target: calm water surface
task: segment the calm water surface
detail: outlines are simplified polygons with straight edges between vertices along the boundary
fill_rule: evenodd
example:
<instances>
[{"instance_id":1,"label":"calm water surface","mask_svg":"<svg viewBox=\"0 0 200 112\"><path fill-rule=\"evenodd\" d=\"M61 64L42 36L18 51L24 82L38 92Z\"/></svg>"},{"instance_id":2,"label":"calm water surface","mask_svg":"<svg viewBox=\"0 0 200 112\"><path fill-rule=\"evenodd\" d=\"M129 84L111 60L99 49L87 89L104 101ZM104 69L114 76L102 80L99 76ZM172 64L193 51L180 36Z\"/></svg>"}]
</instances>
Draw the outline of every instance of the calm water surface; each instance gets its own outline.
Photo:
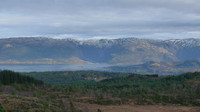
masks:
<instances>
[{"instance_id":1,"label":"calm water surface","mask_svg":"<svg viewBox=\"0 0 200 112\"><path fill-rule=\"evenodd\" d=\"M12 70L18 72L31 72L36 71L34 72L50 71L67 71L84 70L93 70L106 71L106 67L108 67L112 65L104 64L0 64L0 70Z\"/></svg>"}]
</instances>

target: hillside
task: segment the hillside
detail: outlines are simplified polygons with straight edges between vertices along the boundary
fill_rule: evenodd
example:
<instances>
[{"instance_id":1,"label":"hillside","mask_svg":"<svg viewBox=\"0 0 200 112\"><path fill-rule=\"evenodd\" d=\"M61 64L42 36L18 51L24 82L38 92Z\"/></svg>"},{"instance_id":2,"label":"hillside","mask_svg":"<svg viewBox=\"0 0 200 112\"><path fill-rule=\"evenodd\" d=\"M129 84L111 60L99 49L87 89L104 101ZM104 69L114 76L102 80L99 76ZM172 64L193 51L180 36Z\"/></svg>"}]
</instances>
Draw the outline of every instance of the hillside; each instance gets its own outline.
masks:
<instances>
[{"instance_id":1,"label":"hillside","mask_svg":"<svg viewBox=\"0 0 200 112\"><path fill-rule=\"evenodd\" d=\"M124 73L110 72L92 71L57 71L53 72L34 72L24 73L22 74L27 75L43 81L50 84L57 85L67 85L80 84L84 83L83 84L91 82L101 81L101 80L113 78L118 77L122 77L127 76L133 74L131 73Z\"/></svg>"},{"instance_id":2,"label":"hillside","mask_svg":"<svg viewBox=\"0 0 200 112\"><path fill-rule=\"evenodd\" d=\"M2 71L0 71L0 84L4 85L17 84L29 84L38 85L42 85L45 83L39 80L37 80L31 77L22 75L18 73L6 70Z\"/></svg>"},{"instance_id":3,"label":"hillside","mask_svg":"<svg viewBox=\"0 0 200 112\"><path fill-rule=\"evenodd\" d=\"M24 73L28 75L24 75L10 71L0 71L0 79L1 83L0 88L0 111L4 112L8 111L9 112L33 112L37 111L42 112L100 112L104 111L113 112L130 112L134 111L141 112L150 111L169 112L199 112L200 108L199 107L200 104L199 99L200 87L199 83L200 77L200 72L191 73L187 73L175 76L160 76L156 74L152 75L145 75L121 73L105 72L90 71L56 72L42 72L38 73L34 72L30 73ZM54 84L50 85L45 84L38 80L36 80L41 78L45 83ZM38 79L35 79L29 76L33 76ZM62 81L61 84L57 82Z\"/></svg>"},{"instance_id":4,"label":"hillside","mask_svg":"<svg viewBox=\"0 0 200 112\"><path fill-rule=\"evenodd\" d=\"M68 94L62 88L53 87L53 86L45 84L43 81L37 80L29 76L26 76L19 73L6 70L4 71L0 71L0 84L1 82L0 89L0 112L82 112L82 111L75 107Z\"/></svg>"},{"instance_id":5,"label":"hillside","mask_svg":"<svg viewBox=\"0 0 200 112\"><path fill-rule=\"evenodd\" d=\"M76 92L80 94L76 94L76 101L81 102L94 104L105 105L115 105L130 104L130 103L142 105L151 105L160 104L167 105L165 104L186 105L190 105L199 106L200 104L199 100L200 86L199 82L200 78L200 74L199 72L196 72L192 73L186 73L176 76L158 76L157 74L151 75L142 75L134 74L127 76L123 77L119 77L108 79L103 80L95 83L93 82L88 82L84 84L76 85L67 85L64 87L69 87L71 92Z\"/></svg>"},{"instance_id":6,"label":"hillside","mask_svg":"<svg viewBox=\"0 0 200 112\"><path fill-rule=\"evenodd\" d=\"M98 63L121 64L142 64L151 61L157 62L170 61L183 61L189 59L199 58L200 56L199 50L200 50L200 39L187 39L165 40L158 40L144 39L132 38L110 39L93 39L87 40L65 39L57 39L37 37L30 37L28 38L14 38L0 39L0 64L81 64Z\"/></svg>"},{"instance_id":7,"label":"hillside","mask_svg":"<svg viewBox=\"0 0 200 112\"><path fill-rule=\"evenodd\" d=\"M198 72L181 74L176 76L172 75L160 76L158 74L154 74L150 75L146 74L141 75L139 74L131 74L106 72L84 71L79 71L77 72L52 72L30 73L29 75L55 85L60 85L65 88L70 88L68 92L75 95L75 100L77 101L103 105L112 105L132 103L137 104L159 104L157 103L166 104L170 104L191 105L200 105L199 98L200 86L199 82L200 78L200 73ZM67 80L66 82L58 79L60 77ZM82 99L82 97L87 97L86 99ZM59 80L51 80L49 79L57 79ZM60 81L60 84L56 82ZM46 77L44 78L41 77Z\"/></svg>"}]
</instances>

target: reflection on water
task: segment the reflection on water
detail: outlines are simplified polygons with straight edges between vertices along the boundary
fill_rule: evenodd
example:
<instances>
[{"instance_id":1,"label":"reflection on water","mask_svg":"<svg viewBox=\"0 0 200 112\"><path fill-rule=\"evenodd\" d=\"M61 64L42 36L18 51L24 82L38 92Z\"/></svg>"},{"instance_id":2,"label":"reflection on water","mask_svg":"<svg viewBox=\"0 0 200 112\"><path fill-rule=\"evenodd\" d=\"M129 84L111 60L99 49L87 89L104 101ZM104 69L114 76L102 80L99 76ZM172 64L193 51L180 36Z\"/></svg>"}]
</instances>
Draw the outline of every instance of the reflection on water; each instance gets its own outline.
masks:
<instances>
[{"instance_id":1,"label":"reflection on water","mask_svg":"<svg viewBox=\"0 0 200 112\"><path fill-rule=\"evenodd\" d=\"M107 69L105 67L111 66L112 65L104 64L1 64L0 66L0 70L4 70L4 69L8 70L12 70L18 72L30 72L37 71L35 72L50 71L67 71L84 70L96 70L103 71Z\"/></svg>"}]
</instances>

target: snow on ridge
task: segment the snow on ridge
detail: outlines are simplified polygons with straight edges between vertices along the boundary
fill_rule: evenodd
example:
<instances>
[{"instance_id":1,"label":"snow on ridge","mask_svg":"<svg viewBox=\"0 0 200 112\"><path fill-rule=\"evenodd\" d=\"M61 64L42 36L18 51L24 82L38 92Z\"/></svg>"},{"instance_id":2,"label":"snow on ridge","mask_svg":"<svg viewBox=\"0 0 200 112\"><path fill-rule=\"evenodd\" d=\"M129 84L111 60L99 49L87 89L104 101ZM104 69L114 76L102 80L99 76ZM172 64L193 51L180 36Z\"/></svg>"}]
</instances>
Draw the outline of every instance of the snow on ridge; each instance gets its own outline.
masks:
<instances>
[{"instance_id":1,"label":"snow on ridge","mask_svg":"<svg viewBox=\"0 0 200 112\"><path fill-rule=\"evenodd\" d=\"M79 38L69 37L68 38L63 36L63 38L56 37L50 36L40 36L36 37L31 37L30 38L34 39L52 39L68 41L75 43L77 45L90 45L98 47L109 47L115 45L127 43L137 42L142 42L159 43L166 43L166 44L179 46L186 47L200 46L200 39L196 38L180 39L171 39L165 40L155 39L139 38L131 37L127 38L123 38L103 37L83 38ZM19 38L24 39L28 38L30 37L19 37ZM14 39L16 39L15 37Z\"/></svg>"},{"instance_id":2,"label":"snow on ridge","mask_svg":"<svg viewBox=\"0 0 200 112\"><path fill-rule=\"evenodd\" d=\"M110 38L100 37L97 37L93 38L62 38L62 39L70 41L76 43L78 45L92 45L98 47L109 47L115 44L122 44L127 42L130 43L134 41L143 41L156 43L159 42L163 42L169 44L177 45L178 46L187 47L200 46L200 39L195 38L181 39L170 39L166 40L154 39L138 38L133 37L125 38ZM55 39L59 39L57 38L52 38Z\"/></svg>"},{"instance_id":3,"label":"snow on ridge","mask_svg":"<svg viewBox=\"0 0 200 112\"><path fill-rule=\"evenodd\" d=\"M191 47L196 46L200 46L200 39L190 38L186 39L173 39L165 40L166 43L177 45L184 47Z\"/></svg>"}]
</instances>

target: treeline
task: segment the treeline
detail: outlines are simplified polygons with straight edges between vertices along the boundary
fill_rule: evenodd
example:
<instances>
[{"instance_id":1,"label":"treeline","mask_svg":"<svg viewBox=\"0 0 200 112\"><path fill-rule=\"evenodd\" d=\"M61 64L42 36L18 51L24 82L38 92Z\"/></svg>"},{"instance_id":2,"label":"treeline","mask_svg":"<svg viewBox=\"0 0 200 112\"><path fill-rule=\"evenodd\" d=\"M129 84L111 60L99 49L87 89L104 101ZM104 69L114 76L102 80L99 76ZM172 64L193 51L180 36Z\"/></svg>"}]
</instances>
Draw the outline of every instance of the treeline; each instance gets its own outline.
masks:
<instances>
[{"instance_id":1,"label":"treeline","mask_svg":"<svg viewBox=\"0 0 200 112\"><path fill-rule=\"evenodd\" d=\"M119 77L123 77L133 74L131 73L121 73L113 72L95 71L54 71L52 72L38 72L22 73L24 74L35 78L41 80L50 84L57 85L77 85L91 83L105 79L107 79Z\"/></svg>"},{"instance_id":2,"label":"treeline","mask_svg":"<svg viewBox=\"0 0 200 112\"><path fill-rule=\"evenodd\" d=\"M93 99L82 101L85 102L100 104L121 104L133 102L136 104L169 104L192 105L200 105L199 98L200 100L200 72L186 73L178 75L160 76L156 74L146 75L124 73L104 72L92 71L65 71L61 72L39 72L25 73L26 75L33 76L34 78L43 80L45 82L57 85L68 94L74 95L74 93L78 93L84 96L93 97L97 99L95 100ZM116 101L110 99L121 99Z\"/></svg>"},{"instance_id":3,"label":"treeline","mask_svg":"<svg viewBox=\"0 0 200 112\"><path fill-rule=\"evenodd\" d=\"M32 77L28 76L21 75L20 73L15 72L7 70L3 70L5 71L0 71L0 84L4 85L15 84L15 83L20 84L30 84L39 85L43 85L44 83L43 81L37 80Z\"/></svg>"},{"instance_id":4,"label":"treeline","mask_svg":"<svg viewBox=\"0 0 200 112\"><path fill-rule=\"evenodd\" d=\"M96 96L96 100L94 101L89 101L87 102L101 104L121 104L126 103L133 102L136 104L170 104L191 105L196 105L200 106L200 101L199 103L200 95L200 72L197 72L193 73L187 73L176 76L169 76L147 75L136 75L138 74L131 75L124 77L119 77L110 79L106 79L99 82L88 84L90 83L88 83L84 85L68 86L69 90L73 93L74 92L79 92L86 95L92 96ZM118 101L112 101L106 100L110 98L119 98L122 100ZM86 102L88 101L83 101Z\"/></svg>"}]
</instances>

